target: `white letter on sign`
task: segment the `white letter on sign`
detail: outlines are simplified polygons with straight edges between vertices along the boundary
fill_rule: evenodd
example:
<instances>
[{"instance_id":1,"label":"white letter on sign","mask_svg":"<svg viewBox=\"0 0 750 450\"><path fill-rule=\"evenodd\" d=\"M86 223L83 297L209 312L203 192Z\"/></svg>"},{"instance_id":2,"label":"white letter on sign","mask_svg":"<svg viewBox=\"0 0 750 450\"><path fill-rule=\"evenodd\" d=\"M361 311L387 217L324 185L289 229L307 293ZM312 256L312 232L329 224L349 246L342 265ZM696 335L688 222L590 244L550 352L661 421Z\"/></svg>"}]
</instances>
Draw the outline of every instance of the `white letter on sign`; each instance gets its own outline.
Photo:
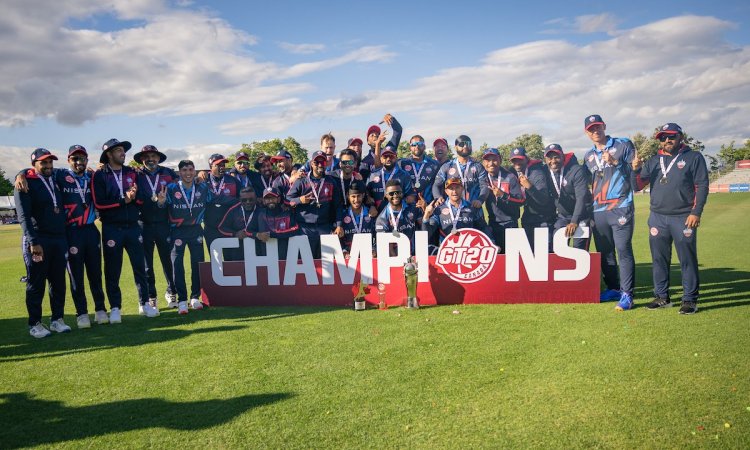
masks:
<instances>
[{"instance_id":1,"label":"white letter on sign","mask_svg":"<svg viewBox=\"0 0 750 450\"><path fill-rule=\"evenodd\" d=\"M509 228L505 230L506 250L506 281L519 281L520 277L520 261L523 260L524 265L529 281L548 281L548 228L534 228L534 249L533 253L523 228Z\"/></svg>"},{"instance_id":2,"label":"white letter on sign","mask_svg":"<svg viewBox=\"0 0 750 450\"><path fill-rule=\"evenodd\" d=\"M299 274L305 274L306 285L319 285L308 237L302 235L289 238L288 243L288 248L284 279L284 285L296 285L296 276Z\"/></svg>"},{"instance_id":3,"label":"white letter on sign","mask_svg":"<svg viewBox=\"0 0 750 450\"><path fill-rule=\"evenodd\" d=\"M386 284L390 283L390 267L402 267L406 262L410 255L410 243L407 236L400 232L398 238L390 233L381 232L376 234L377 250L377 273L378 281ZM396 244L396 256L391 257L389 252L390 244Z\"/></svg>"},{"instance_id":4,"label":"white letter on sign","mask_svg":"<svg viewBox=\"0 0 750 450\"><path fill-rule=\"evenodd\" d=\"M321 235L322 281L323 285L331 285L335 284L335 272L334 267L338 267L338 269L342 284L353 284L355 278L358 262L360 266L361 277L367 281L372 280L372 238L370 233L359 233L352 236L353 239L350 254L348 260L344 258L339 239L337 235Z\"/></svg>"},{"instance_id":5,"label":"white letter on sign","mask_svg":"<svg viewBox=\"0 0 750 450\"><path fill-rule=\"evenodd\" d=\"M554 270L554 281L579 281L585 279L588 275L590 271L590 255L586 250L573 248L568 246L568 239L565 235L565 228L561 228L555 234L553 238L553 248L555 253L559 256L576 261L576 265L574 269L562 270ZM576 238L589 238L589 227L579 227L574 236Z\"/></svg>"},{"instance_id":6,"label":"white letter on sign","mask_svg":"<svg viewBox=\"0 0 750 450\"><path fill-rule=\"evenodd\" d=\"M256 253L256 244L254 239L250 238L243 238L244 253L245 273L245 285L250 286L258 286L257 273L258 267L266 267L268 275L268 285L276 286L280 284L280 280L278 254L278 243L276 239L270 239L266 244L266 256L258 256Z\"/></svg>"},{"instance_id":7,"label":"white letter on sign","mask_svg":"<svg viewBox=\"0 0 750 450\"><path fill-rule=\"evenodd\" d=\"M223 272L223 249L228 248L237 248L239 245L239 238L219 238L214 240L211 244L209 252L211 256L210 261L213 281L220 286L241 286L242 282L240 276L225 276Z\"/></svg>"}]
</instances>

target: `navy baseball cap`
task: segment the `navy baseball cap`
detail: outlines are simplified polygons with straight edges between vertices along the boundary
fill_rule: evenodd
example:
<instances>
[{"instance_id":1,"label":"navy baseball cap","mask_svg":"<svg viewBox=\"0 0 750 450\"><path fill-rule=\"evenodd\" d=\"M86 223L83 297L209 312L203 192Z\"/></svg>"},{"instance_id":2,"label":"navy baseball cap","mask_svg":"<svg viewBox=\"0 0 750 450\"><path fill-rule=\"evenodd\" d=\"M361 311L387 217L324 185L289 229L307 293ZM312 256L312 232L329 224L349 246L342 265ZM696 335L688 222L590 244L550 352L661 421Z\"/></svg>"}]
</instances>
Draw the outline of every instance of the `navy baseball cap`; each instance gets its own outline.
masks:
<instances>
[{"instance_id":1,"label":"navy baseball cap","mask_svg":"<svg viewBox=\"0 0 750 450\"><path fill-rule=\"evenodd\" d=\"M394 155L398 155L397 154L396 148L391 145L387 145L381 152L381 156L383 156L389 153Z\"/></svg>"},{"instance_id":2,"label":"navy baseball cap","mask_svg":"<svg viewBox=\"0 0 750 450\"><path fill-rule=\"evenodd\" d=\"M278 188L272 187L267 187L263 192L262 198L263 197L264 198L268 196L270 196L281 197L280 190L279 192Z\"/></svg>"},{"instance_id":3,"label":"navy baseball cap","mask_svg":"<svg viewBox=\"0 0 750 450\"><path fill-rule=\"evenodd\" d=\"M288 150L284 149L283 149L278 151L276 155L272 156L271 159L273 161L279 161L287 159L293 160L293 156Z\"/></svg>"},{"instance_id":4,"label":"navy baseball cap","mask_svg":"<svg viewBox=\"0 0 750 450\"><path fill-rule=\"evenodd\" d=\"M319 150L313 153L311 159L312 161L321 160L325 163L327 162L327 156L323 151Z\"/></svg>"},{"instance_id":5,"label":"navy baseball cap","mask_svg":"<svg viewBox=\"0 0 750 450\"><path fill-rule=\"evenodd\" d=\"M31 162L32 164L38 161L42 161L48 159L57 160L59 159L55 156L48 150L44 148L36 148L31 154Z\"/></svg>"},{"instance_id":6,"label":"navy baseball cap","mask_svg":"<svg viewBox=\"0 0 750 450\"><path fill-rule=\"evenodd\" d=\"M605 123L600 115L596 114L591 114L593 115L587 116L584 120L584 126L585 130L587 130L592 126L597 124L601 124L604 125Z\"/></svg>"},{"instance_id":7,"label":"navy baseball cap","mask_svg":"<svg viewBox=\"0 0 750 450\"><path fill-rule=\"evenodd\" d=\"M682 128L678 124L674 123L668 123L663 125L656 134L654 138L659 139L663 135L670 135L683 134Z\"/></svg>"},{"instance_id":8,"label":"navy baseball cap","mask_svg":"<svg viewBox=\"0 0 750 450\"><path fill-rule=\"evenodd\" d=\"M355 194L364 194L366 193L366 189L364 183L360 181L353 181L349 187L348 191L348 195Z\"/></svg>"},{"instance_id":9,"label":"navy baseball cap","mask_svg":"<svg viewBox=\"0 0 750 450\"><path fill-rule=\"evenodd\" d=\"M249 157L248 154L242 151L238 151L235 155L235 161L246 160L244 161L249 161Z\"/></svg>"},{"instance_id":10,"label":"navy baseball cap","mask_svg":"<svg viewBox=\"0 0 750 450\"><path fill-rule=\"evenodd\" d=\"M226 163L228 160L222 155L217 153L210 155L208 162L209 162L209 166L212 167L216 164L221 163Z\"/></svg>"},{"instance_id":11,"label":"navy baseball cap","mask_svg":"<svg viewBox=\"0 0 750 450\"><path fill-rule=\"evenodd\" d=\"M483 159L493 155L501 159L502 159L502 157L499 152L498 149L494 148L487 148L483 153Z\"/></svg>"},{"instance_id":12,"label":"navy baseball cap","mask_svg":"<svg viewBox=\"0 0 750 450\"><path fill-rule=\"evenodd\" d=\"M116 138L112 138L105 142L102 147L102 154L100 157L100 163L104 164L108 164L108 159L106 155L109 150L116 147L122 147L126 153L133 145L128 141L120 141Z\"/></svg>"},{"instance_id":13,"label":"navy baseball cap","mask_svg":"<svg viewBox=\"0 0 750 450\"><path fill-rule=\"evenodd\" d=\"M515 159L527 159L526 151L524 147L515 147L510 153L510 158L509 158L511 161Z\"/></svg>"},{"instance_id":14,"label":"navy baseball cap","mask_svg":"<svg viewBox=\"0 0 750 450\"><path fill-rule=\"evenodd\" d=\"M547 156L551 153L555 153L561 156L563 156L564 153L562 147L558 144L553 144L555 143L551 144L550 144L545 147L544 156Z\"/></svg>"},{"instance_id":15,"label":"navy baseball cap","mask_svg":"<svg viewBox=\"0 0 750 450\"><path fill-rule=\"evenodd\" d=\"M73 145L69 147L68 157L78 153L88 156L87 150L83 146L79 145Z\"/></svg>"}]
</instances>

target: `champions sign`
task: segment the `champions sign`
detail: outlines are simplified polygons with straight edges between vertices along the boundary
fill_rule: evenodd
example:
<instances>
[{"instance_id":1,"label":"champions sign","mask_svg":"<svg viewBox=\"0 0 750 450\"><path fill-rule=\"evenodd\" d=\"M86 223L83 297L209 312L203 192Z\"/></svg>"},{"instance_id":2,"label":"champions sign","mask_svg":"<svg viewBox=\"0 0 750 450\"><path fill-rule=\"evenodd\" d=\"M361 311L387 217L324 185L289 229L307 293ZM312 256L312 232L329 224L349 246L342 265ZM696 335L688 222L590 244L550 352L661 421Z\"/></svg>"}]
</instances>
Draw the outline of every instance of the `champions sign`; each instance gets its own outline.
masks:
<instances>
[{"instance_id":1,"label":"champions sign","mask_svg":"<svg viewBox=\"0 0 750 450\"><path fill-rule=\"evenodd\" d=\"M296 236L289 239L286 260L280 260L277 241L271 238L266 244L266 255L257 255L254 239L221 238L213 241L210 251L210 261L199 265L204 302L212 306L351 306L353 297L352 287L363 277L372 287L365 298L368 303L378 304L378 283L386 286L386 301L389 306L401 306L407 298L402 268L409 255L410 243L405 234L377 233L376 238L377 259L373 257L370 234L354 234L349 258L344 257L338 237L334 235L321 235L321 259L313 259L307 236ZM415 256L418 267L418 281L417 294L420 305L487 303L593 303L599 301L600 270L600 254L569 247L563 229L555 233L553 240L554 253L547 253L548 229L540 228L535 230L533 249L523 229L506 229L506 254L498 255L496 247L486 234L474 229L462 229L444 239L436 256L428 256L428 234L424 231L415 232ZM242 247L245 261L222 261L223 250ZM389 250L394 249L394 257Z\"/></svg>"}]
</instances>

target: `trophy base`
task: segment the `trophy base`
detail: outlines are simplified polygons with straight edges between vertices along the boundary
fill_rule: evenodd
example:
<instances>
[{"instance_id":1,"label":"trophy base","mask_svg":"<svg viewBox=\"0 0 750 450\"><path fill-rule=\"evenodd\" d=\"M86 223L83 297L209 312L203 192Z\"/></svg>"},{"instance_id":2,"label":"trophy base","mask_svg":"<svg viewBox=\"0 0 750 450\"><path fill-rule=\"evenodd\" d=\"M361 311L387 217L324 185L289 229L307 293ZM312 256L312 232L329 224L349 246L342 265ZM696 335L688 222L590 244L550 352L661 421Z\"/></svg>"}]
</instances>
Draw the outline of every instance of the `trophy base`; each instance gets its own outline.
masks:
<instances>
[{"instance_id":1,"label":"trophy base","mask_svg":"<svg viewBox=\"0 0 750 450\"><path fill-rule=\"evenodd\" d=\"M354 310L357 311L364 311L366 308L366 303L363 298L363 300L354 302Z\"/></svg>"},{"instance_id":2,"label":"trophy base","mask_svg":"<svg viewBox=\"0 0 750 450\"><path fill-rule=\"evenodd\" d=\"M419 309L418 299L415 297L407 297L406 302L406 308L409 309Z\"/></svg>"}]
</instances>

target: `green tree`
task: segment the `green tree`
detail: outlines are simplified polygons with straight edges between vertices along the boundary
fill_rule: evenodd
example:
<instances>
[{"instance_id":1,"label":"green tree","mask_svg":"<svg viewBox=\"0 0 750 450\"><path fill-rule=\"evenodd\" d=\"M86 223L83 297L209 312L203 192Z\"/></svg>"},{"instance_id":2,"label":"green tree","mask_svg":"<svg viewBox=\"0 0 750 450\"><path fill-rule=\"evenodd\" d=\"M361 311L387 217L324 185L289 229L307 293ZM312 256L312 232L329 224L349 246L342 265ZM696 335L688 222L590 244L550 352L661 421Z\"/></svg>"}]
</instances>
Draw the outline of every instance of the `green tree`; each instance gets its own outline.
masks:
<instances>
[{"instance_id":1,"label":"green tree","mask_svg":"<svg viewBox=\"0 0 750 450\"><path fill-rule=\"evenodd\" d=\"M0 168L0 195L5 196L9 195L13 195L14 187L12 181L8 180L5 173L3 169Z\"/></svg>"},{"instance_id":2,"label":"green tree","mask_svg":"<svg viewBox=\"0 0 750 450\"><path fill-rule=\"evenodd\" d=\"M708 160L708 164L710 172L715 172L719 170L720 166L720 162L718 158L711 155L705 155L707 160Z\"/></svg>"},{"instance_id":3,"label":"green tree","mask_svg":"<svg viewBox=\"0 0 750 450\"><path fill-rule=\"evenodd\" d=\"M264 141L255 141L250 144L243 143L240 150L248 154L251 162L251 168L253 162L262 154L273 156L277 154L280 150L285 149L292 154L294 163L298 163L303 164L308 161L308 150L302 147L297 140L290 136L283 140L277 138ZM235 154L228 156L229 162L229 166L233 166L235 159Z\"/></svg>"},{"instance_id":4,"label":"green tree","mask_svg":"<svg viewBox=\"0 0 750 450\"><path fill-rule=\"evenodd\" d=\"M401 141L398 146L397 151L397 157L400 158L410 158L411 156L410 145L408 141Z\"/></svg>"},{"instance_id":5,"label":"green tree","mask_svg":"<svg viewBox=\"0 0 750 450\"><path fill-rule=\"evenodd\" d=\"M745 160L750 159L750 139L747 139L742 147L736 148L734 140L728 145L722 145L718 153L719 160L728 166L733 166L736 161Z\"/></svg>"},{"instance_id":6,"label":"green tree","mask_svg":"<svg viewBox=\"0 0 750 450\"><path fill-rule=\"evenodd\" d=\"M532 159L543 159L544 150L543 137L539 134L533 133L535 134L524 134L517 137L510 143L506 144L500 144L497 148L502 157L504 162L510 161L509 160L510 153L513 148L520 147L524 147L527 153L527 156Z\"/></svg>"}]
</instances>

